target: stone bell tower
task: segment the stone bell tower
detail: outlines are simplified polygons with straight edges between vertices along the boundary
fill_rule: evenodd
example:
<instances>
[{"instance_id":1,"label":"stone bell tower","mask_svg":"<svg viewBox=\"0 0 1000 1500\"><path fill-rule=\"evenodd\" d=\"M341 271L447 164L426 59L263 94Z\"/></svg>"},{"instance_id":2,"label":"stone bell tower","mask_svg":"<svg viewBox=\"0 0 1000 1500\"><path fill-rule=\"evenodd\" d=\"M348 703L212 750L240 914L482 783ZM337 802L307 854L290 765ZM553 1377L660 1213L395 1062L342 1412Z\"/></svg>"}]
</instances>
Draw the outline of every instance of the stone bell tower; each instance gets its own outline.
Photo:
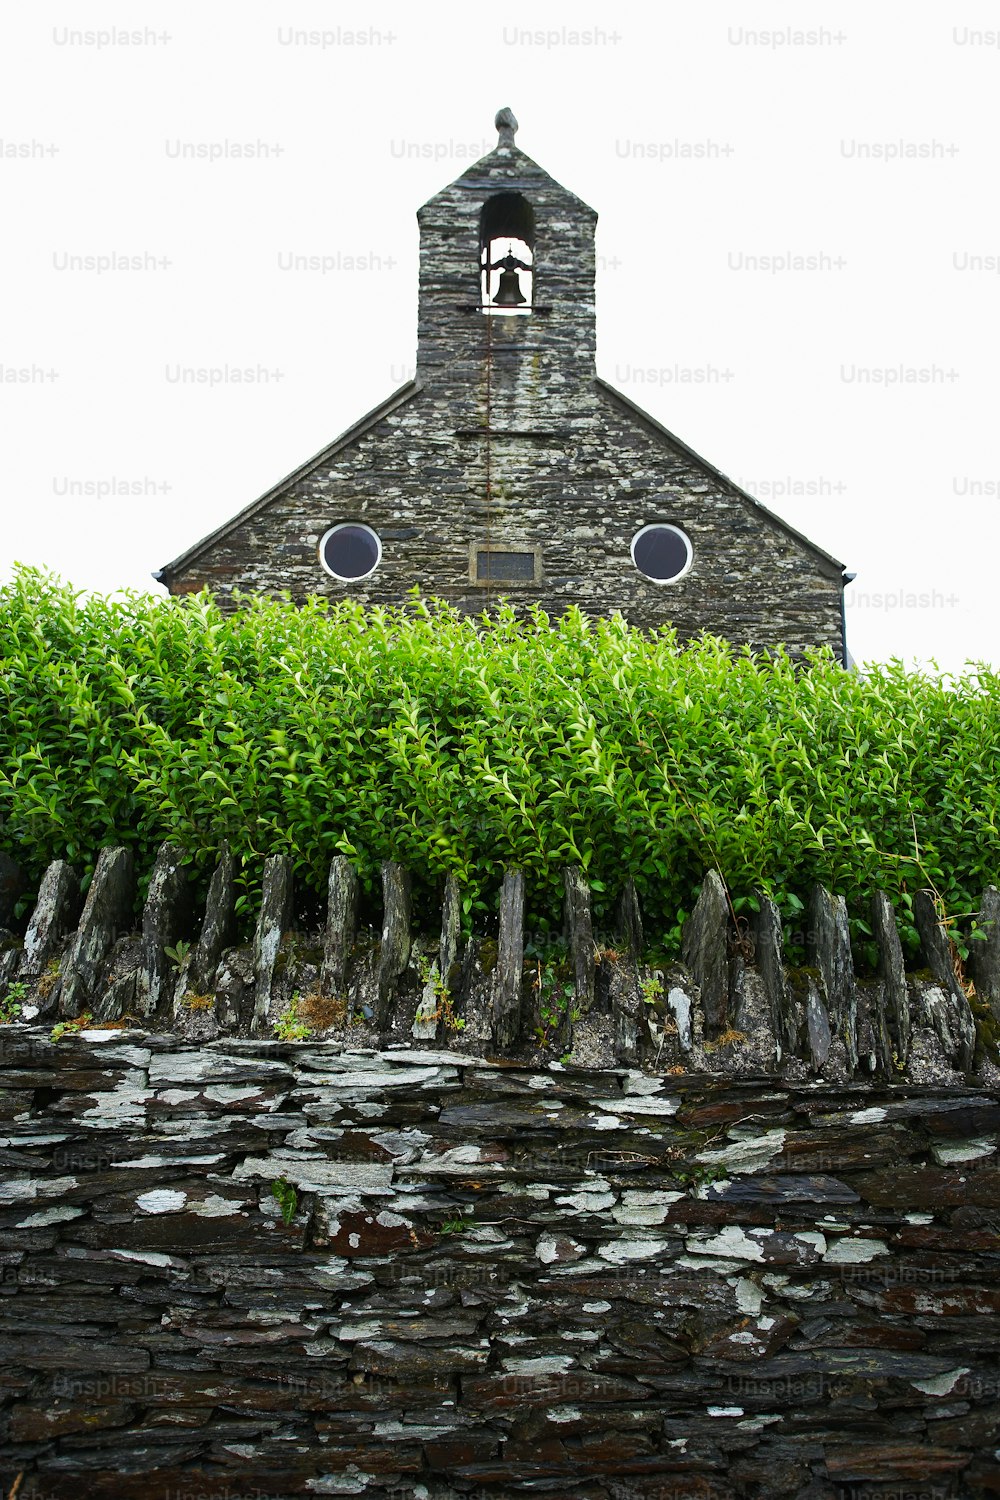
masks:
<instances>
[{"instance_id":1,"label":"stone bell tower","mask_svg":"<svg viewBox=\"0 0 1000 1500\"><path fill-rule=\"evenodd\" d=\"M595 211L558 183L515 145L517 122L509 108L496 116L498 146L419 209L420 253L417 377L426 387L448 391L449 399L483 422L483 402L489 396L491 426L498 427L503 416L551 429L555 418L580 417L581 396L591 394L595 368Z\"/></svg>"}]
</instances>

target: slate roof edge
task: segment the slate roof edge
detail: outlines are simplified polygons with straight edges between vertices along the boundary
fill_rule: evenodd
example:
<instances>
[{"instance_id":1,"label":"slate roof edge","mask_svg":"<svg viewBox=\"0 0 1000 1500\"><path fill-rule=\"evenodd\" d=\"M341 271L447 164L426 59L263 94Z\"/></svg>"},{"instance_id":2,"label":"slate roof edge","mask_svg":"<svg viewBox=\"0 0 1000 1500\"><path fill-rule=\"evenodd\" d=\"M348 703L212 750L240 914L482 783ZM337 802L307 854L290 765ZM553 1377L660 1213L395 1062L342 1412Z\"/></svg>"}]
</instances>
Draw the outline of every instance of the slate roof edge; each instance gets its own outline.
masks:
<instances>
[{"instance_id":1,"label":"slate roof edge","mask_svg":"<svg viewBox=\"0 0 1000 1500\"><path fill-rule=\"evenodd\" d=\"M418 222L422 213L460 186L470 191L502 192L511 190L509 183L492 174L494 167L511 168L507 175L511 177L524 164L583 210L596 222L599 216L598 211L552 175L519 147L505 148L498 146L470 165L453 180L421 204L417 210ZM523 185L529 194L536 181L532 171L528 171Z\"/></svg>"},{"instance_id":2,"label":"slate roof edge","mask_svg":"<svg viewBox=\"0 0 1000 1500\"><path fill-rule=\"evenodd\" d=\"M168 585L185 571L207 549L241 524L264 509L290 486L327 460L362 437L374 426L424 389L420 381L412 380L395 392L378 406L370 411L333 441L279 481L260 497L152 575L158 581Z\"/></svg>"},{"instance_id":3,"label":"slate roof edge","mask_svg":"<svg viewBox=\"0 0 1000 1500\"><path fill-rule=\"evenodd\" d=\"M674 434L655 418L618 390L600 377L595 375L595 383L601 391L612 398L629 412L638 417L654 431L712 475L720 480L746 502L787 534L804 545L842 573L846 572L846 565L795 528L759 501Z\"/></svg>"}]
</instances>

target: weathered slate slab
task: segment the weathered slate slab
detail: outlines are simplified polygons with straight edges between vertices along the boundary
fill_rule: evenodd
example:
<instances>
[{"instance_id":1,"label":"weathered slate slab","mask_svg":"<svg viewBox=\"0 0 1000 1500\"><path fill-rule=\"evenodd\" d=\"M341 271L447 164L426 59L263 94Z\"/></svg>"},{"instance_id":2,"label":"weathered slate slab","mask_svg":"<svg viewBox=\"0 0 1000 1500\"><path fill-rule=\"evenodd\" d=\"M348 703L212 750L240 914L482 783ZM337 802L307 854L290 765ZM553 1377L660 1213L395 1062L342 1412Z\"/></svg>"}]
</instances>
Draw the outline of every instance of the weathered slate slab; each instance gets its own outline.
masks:
<instances>
[{"instance_id":1,"label":"weathered slate slab","mask_svg":"<svg viewBox=\"0 0 1000 1500\"><path fill-rule=\"evenodd\" d=\"M223 844L218 861L209 886L204 917L199 937L191 955L188 977L189 987L197 994L206 994L214 989L221 955L234 935L236 898L235 881L235 860L227 844Z\"/></svg>"},{"instance_id":2,"label":"weathered slate slab","mask_svg":"<svg viewBox=\"0 0 1000 1500\"><path fill-rule=\"evenodd\" d=\"M355 940L358 896L358 881L357 872L346 856L338 855L332 859L328 876L327 897L327 913L320 984L322 993L327 996L339 996L345 992L347 979L347 963Z\"/></svg>"},{"instance_id":3,"label":"weathered slate slab","mask_svg":"<svg viewBox=\"0 0 1000 1500\"><path fill-rule=\"evenodd\" d=\"M189 890L184 865L186 854L177 846L165 841L158 850L143 911L139 974L136 986L136 1008L140 1017L147 1018L156 1015L171 995L173 966L164 949L175 946L184 933L190 910Z\"/></svg>"},{"instance_id":4,"label":"weathered slate slab","mask_svg":"<svg viewBox=\"0 0 1000 1500\"><path fill-rule=\"evenodd\" d=\"M371 1162L348 1162L316 1158L310 1159L300 1154L274 1154L267 1157L248 1157L235 1168L232 1175L235 1181L260 1180L269 1184L282 1177L303 1192L338 1194L348 1197L356 1193L383 1196L390 1191L393 1179L393 1166Z\"/></svg>"},{"instance_id":5,"label":"weathered slate slab","mask_svg":"<svg viewBox=\"0 0 1000 1500\"><path fill-rule=\"evenodd\" d=\"M634 880L630 877L624 885L619 902L617 920L617 931L624 948L637 961L642 957L644 950L644 936L640 904Z\"/></svg>"},{"instance_id":6,"label":"weathered slate slab","mask_svg":"<svg viewBox=\"0 0 1000 1500\"><path fill-rule=\"evenodd\" d=\"M923 988L923 1007L940 1040L946 1056L960 1071L967 1072L972 1068L976 1038L975 1023L967 996L959 984L956 976L946 931L939 920L932 896L928 891L916 891L913 900L913 915L925 961L937 984L937 994Z\"/></svg>"},{"instance_id":7,"label":"weathered slate slab","mask_svg":"<svg viewBox=\"0 0 1000 1500\"><path fill-rule=\"evenodd\" d=\"M41 882L35 907L25 934L21 974L26 980L33 980L40 976L57 949L62 939L71 932L79 911L79 879L74 869L66 861L56 860L48 866ZM53 1009L56 998L52 995Z\"/></svg>"},{"instance_id":8,"label":"weathered slate slab","mask_svg":"<svg viewBox=\"0 0 1000 1500\"><path fill-rule=\"evenodd\" d=\"M830 1022L824 999L817 984L811 976L807 976L805 982L805 1011L807 1040L810 1058L813 1070L819 1072L824 1068L830 1053L832 1038Z\"/></svg>"},{"instance_id":9,"label":"weathered slate slab","mask_svg":"<svg viewBox=\"0 0 1000 1500\"><path fill-rule=\"evenodd\" d=\"M801 1012L788 985L784 968L783 929L780 912L776 904L762 892L757 891L759 910L750 918L754 944L754 959L768 998L779 1063L789 1057L798 1056Z\"/></svg>"},{"instance_id":10,"label":"weathered slate slab","mask_svg":"<svg viewBox=\"0 0 1000 1500\"><path fill-rule=\"evenodd\" d=\"M708 1038L716 1037L726 1027L729 988L728 955L729 910L725 887L717 871L713 869L707 873L692 914L684 926L682 941L682 958L699 988Z\"/></svg>"},{"instance_id":11,"label":"weathered slate slab","mask_svg":"<svg viewBox=\"0 0 1000 1500\"><path fill-rule=\"evenodd\" d=\"M859 1067L878 1078L892 1079L898 1076L893 1057L893 1048L886 1002L886 985L879 979L869 983L855 982L857 995L857 1028Z\"/></svg>"},{"instance_id":12,"label":"weathered slate slab","mask_svg":"<svg viewBox=\"0 0 1000 1500\"><path fill-rule=\"evenodd\" d=\"M594 945L590 887L580 866L564 868L564 917L567 945L573 968L576 1006L585 1017L594 1005L595 983Z\"/></svg>"},{"instance_id":13,"label":"weathered slate slab","mask_svg":"<svg viewBox=\"0 0 1000 1500\"><path fill-rule=\"evenodd\" d=\"M910 1003L906 979L903 954L892 904L885 892L875 891L872 901L873 933L879 956L878 965L885 992L885 1005L891 1038L899 1065L904 1068L909 1056L911 1033Z\"/></svg>"},{"instance_id":14,"label":"weathered slate slab","mask_svg":"<svg viewBox=\"0 0 1000 1500\"><path fill-rule=\"evenodd\" d=\"M990 884L984 893L978 918L978 926L987 933L985 940L972 940L969 945L968 971L973 978L978 996L989 1004L995 1017L1000 1021L1000 890Z\"/></svg>"},{"instance_id":15,"label":"weathered slate slab","mask_svg":"<svg viewBox=\"0 0 1000 1500\"><path fill-rule=\"evenodd\" d=\"M442 922L439 949L439 971L445 985L451 990L456 974L461 936L461 888L456 876L452 873L447 877L442 908Z\"/></svg>"},{"instance_id":16,"label":"weathered slate slab","mask_svg":"<svg viewBox=\"0 0 1000 1500\"><path fill-rule=\"evenodd\" d=\"M523 935L525 891L524 873L519 870L507 870L504 876L501 893L497 963L493 983L492 1010L493 1041L501 1053L511 1050L519 1041L521 1021L521 989L524 954L524 939Z\"/></svg>"},{"instance_id":17,"label":"weathered slate slab","mask_svg":"<svg viewBox=\"0 0 1000 1500\"><path fill-rule=\"evenodd\" d=\"M847 908L843 897L833 895L819 884L813 888L809 909L809 925L807 945L808 961L819 970L832 1033L841 1040L845 1048L848 1069L851 1074L857 1069L857 1001Z\"/></svg>"},{"instance_id":18,"label":"weathered slate slab","mask_svg":"<svg viewBox=\"0 0 1000 1500\"><path fill-rule=\"evenodd\" d=\"M382 867L383 903L383 922L377 974L377 992L375 1010L375 1024L382 1030L388 1027L396 985L409 963L411 943L411 883L409 871L398 862L384 861Z\"/></svg>"},{"instance_id":19,"label":"weathered slate slab","mask_svg":"<svg viewBox=\"0 0 1000 1500\"><path fill-rule=\"evenodd\" d=\"M0 927L6 927L11 924L15 907L22 891L24 882L23 873L19 864L5 852L0 851Z\"/></svg>"},{"instance_id":20,"label":"weathered slate slab","mask_svg":"<svg viewBox=\"0 0 1000 1500\"><path fill-rule=\"evenodd\" d=\"M261 907L254 942L254 973L255 977L253 1023L253 1030L258 1033L266 1031L273 983L283 934L292 924L292 866L288 856L276 855L268 858L265 864Z\"/></svg>"},{"instance_id":21,"label":"weathered slate slab","mask_svg":"<svg viewBox=\"0 0 1000 1500\"><path fill-rule=\"evenodd\" d=\"M104 848L100 853L75 938L64 963L59 1002L60 1015L69 1018L78 1016L94 995L103 963L119 934L128 929L131 923L135 893L133 855L128 848Z\"/></svg>"}]
</instances>

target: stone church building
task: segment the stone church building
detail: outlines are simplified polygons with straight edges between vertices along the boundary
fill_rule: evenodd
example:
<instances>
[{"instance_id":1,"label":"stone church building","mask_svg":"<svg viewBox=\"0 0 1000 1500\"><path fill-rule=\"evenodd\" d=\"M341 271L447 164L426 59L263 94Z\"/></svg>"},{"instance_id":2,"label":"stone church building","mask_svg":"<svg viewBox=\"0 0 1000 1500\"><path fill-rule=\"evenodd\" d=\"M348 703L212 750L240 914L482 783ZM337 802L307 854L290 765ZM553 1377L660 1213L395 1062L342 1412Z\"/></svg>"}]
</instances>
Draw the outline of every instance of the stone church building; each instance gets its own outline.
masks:
<instances>
[{"instance_id":1,"label":"stone church building","mask_svg":"<svg viewBox=\"0 0 1000 1500\"><path fill-rule=\"evenodd\" d=\"M595 211L551 178L515 145L516 120L508 109L497 114L498 146L421 208L417 376L282 482L154 575L174 594L209 588L224 604L234 589L399 605L413 587L477 614L505 596L518 608L538 604L554 619L574 603L595 616L617 610L642 629L673 623L685 639L705 630L758 647L827 645L845 662L842 564L773 514L599 376L595 367Z\"/></svg>"}]
</instances>

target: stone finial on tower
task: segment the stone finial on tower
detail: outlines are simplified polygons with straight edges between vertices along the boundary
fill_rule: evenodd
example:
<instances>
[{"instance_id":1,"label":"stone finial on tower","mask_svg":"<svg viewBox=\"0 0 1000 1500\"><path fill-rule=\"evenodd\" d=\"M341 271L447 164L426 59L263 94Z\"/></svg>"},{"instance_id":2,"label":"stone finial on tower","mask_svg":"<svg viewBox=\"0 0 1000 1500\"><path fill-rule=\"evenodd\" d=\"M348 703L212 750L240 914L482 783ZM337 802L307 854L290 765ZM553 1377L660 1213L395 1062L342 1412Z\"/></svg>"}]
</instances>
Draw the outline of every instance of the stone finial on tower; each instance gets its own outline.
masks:
<instances>
[{"instance_id":1,"label":"stone finial on tower","mask_svg":"<svg viewBox=\"0 0 1000 1500\"><path fill-rule=\"evenodd\" d=\"M505 107L499 110L495 118L495 125L499 133L499 146L514 146L514 137L518 128L518 121L509 107Z\"/></svg>"}]
</instances>

